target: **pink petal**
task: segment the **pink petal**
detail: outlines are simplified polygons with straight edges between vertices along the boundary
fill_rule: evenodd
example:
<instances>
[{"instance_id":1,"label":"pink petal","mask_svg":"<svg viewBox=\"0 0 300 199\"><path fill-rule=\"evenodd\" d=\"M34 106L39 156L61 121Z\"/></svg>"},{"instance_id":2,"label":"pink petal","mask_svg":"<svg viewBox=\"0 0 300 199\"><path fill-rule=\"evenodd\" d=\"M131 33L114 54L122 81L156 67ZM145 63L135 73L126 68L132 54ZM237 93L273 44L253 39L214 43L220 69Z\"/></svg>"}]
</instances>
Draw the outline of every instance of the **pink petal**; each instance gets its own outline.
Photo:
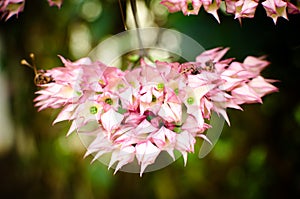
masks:
<instances>
[{"instance_id":1,"label":"pink petal","mask_svg":"<svg viewBox=\"0 0 300 199\"><path fill-rule=\"evenodd\" d=\"M235 14L235 18L253 18L258 4L257 0L240 0L235 3L236 10Z\"/></svg>"},{"instance_id":2,"label":"pink petal","mask_svg":"<svg viewBox=\"0 0 300 199\"><path fill-rule=\"evenodd\" d=\"M60 8L63 1L64 0L48 0L49 5L52 6L58 6L56 7Z\"/></svg>"},{"instance_id":3,"label":"pink petal","mask_svg":"<svg viewBox=\"0 0 300 199\"><path fill-rule=\"evenodd\" d=\"M171 13L180 11L181 9L181 1L177 0L163 0L159 3L167 7L169 12Z\"/></svg>"},{"instance_id":4,"label":"pink petal","mask_svg":"<svg viewBox=\"0 0 300 199\"><path fill-rule=\"evenodd\" d=\"M191 134L186 131L184 131L179 134L177 134L176 141L176 143L175 148L181 152L183 156L184 160L184 165L186 165L187 161L187 152L194 152L194 145L196 141L192 134Z\"/></svg>"},{"instance_id":5,"label":"pink petal","mask_svg":"<svg viewBox=\"0 0 300 199\"><path fill-rule=\"evenodd\" d=\"M106 133L102 133L104 130L101 128L99 128L94 131L96 134L97 132L97 136L88 147L87 150L87 151L84 156L85 157L86 157L91 154L97 152L93 160L94 161L102 155L106 153L110 152L113 150L113 146L111 141L109 140L105 134Z\"/></svg>"},{"instance_id":6,"label":"pink petal","mask_svg":"<svg viewBox=\"0 0 300 199\"><path fill-rule=\"evenodd\" d=\"M248 84L256 93L259 97L261 97L265 96L265 95L270 93L277 92L278 90L278 88L277 88L271 84L266 81L262 76L259 76L254 79L251 80Z\"/></svg>"},{"instance_id":7,"label":"pink petal","mask_svg":"<svg viewBox=\"0 0 300 199\"><path fill-rule=\"evenodd\" d=\"M257 102L262 103L262 101L259 95L249 86L245 84L244 84L239 87L236 88L231 91L232 96L234 99L235 103L239 104L248 103L255 103Z\"/></svg>"},{"instance_id":8,"label":"pink petal","mask_svg":"<svg viewBox=\"0 0 300 199\"><path fill-rule=\"evenodd\" d=\"M219 16L218 18L217 10L218 10L220 6L221 0L202 0L203 5L206 11L214 16L216 20L220 23Z\"/></svg>"},{"instance_id":9,"label":"pink petal","mask_svg":"<svg viewBox=\"0 0 300 199\"><path fill-rule=\"evenodd\" d=\"M162 149L164 148L166 144L175 144L176 138L176 133L168 129L163 126L158 131L151 135L151 138L158 148Z\"/></svg>"},{"instance_id":10,"label":"pink petal","mask_svg":"<svg viewBox=\"0 0 300 199\"><path fill-rule=\"evenodd\" d=\"M205 51L198 56L196 58L196 62L199 62L204 63L210 60L214 62L218 62L227 52L230 49L228 48L224 48L224 49L220 47L219 47L217 48L216 48Z\"/></svg>"},{"instance_id":11,"label":"pink petal","mask_svg":"<svg viewBox=\"0 0 300 199\"><path fill-rule=\"evenodd\" d=\"M158 115L162 117L165 120L169 122L177 122L181 121L182 113L182 108L181 104L174 103L170 102L166 102L162 104L160 109L158 113Z\"/></svg>"},{"instance_id":12,"label":"pink petal","mask_svg":"<svg viewBox=\"0 0 300 199\"><path fill-rule=\"evenodd\" d=\"M122 148L119 150L114 150L112 153L110 162L108 168L110 168L114 163L118 161L118 163L115 169L114 174L123 166L133 161L135 156L135 147L131 146L127 146L127 147Z\"/></svg>"},{"instance_id":13,"label":"pink petal","mask_svg":"<svg viewBox=\"0 0 300 199\"><path fill-rule=\"evenodd\" d=\"M193 116L189 115L186 120L183 124L181 128L184 131L186 131L194 135L196 135L198 133L202 133L209 128L211 127L205 123L203 126L199 126L197 123L197 121Z\"/></svg>"},{"instance_id":14,"label":"pink petal","mask_svg":"<svg viewBox=\"0 0 300 199\"><path fill-rule=\"evenodd\" d=\"M112 109L109 109L109 110L101 115L101 122L103 126L103 128L107 130L109 132L113 132L113 130L117 129L120 125L123 119L124 119L124 115L121 114Z\"/></svg>"},{"instance_id":15,"label":"pink petal","mask_svg":"<svg viewBox=\"0 0 300 199\"><path fill-rule=\"evenodd\" d=\"M287 3L281 0L267 0L262 3L262 4L267 13L267 16L273 19L273 20L276 25L277 19L278 17L282 17L286 19L287 19L286 9L287 7Z\"/></svg>"},{"instance_id":16,"label":"pink petal","mask_svg":"<svg viewBox=\"0 0 300 199\"><path fill-rule=\"evenodd\" d=\"M299 14L300 12L299 8L293 4L289 2L287 2L287 7L289 15L290 14Z\"/></svg>"},{"instance_id":17,"label":"pink petal","mask_svg":"<svg viewBox=\"0 0 300 199\"><path fill-rule=\"evenodd\" d=\"M188 1L182 1L181 5L182 11L184 15L197 15L202 5L201 1L199 0L190 0ZM189 7L191 6L191 4L193 9L190 10Z\"/></svg>"},{"instance_id":18,"label":"pink petal","mask_svg":"<svg viewBox=\"0 0 300 199\"><path fill-rule=\"evenodd\" d=\"M141 177L143 173L147 166L154 163L161 150L150 142L148 139L147 141L140 143L135 146L136 150L136 157L137 159L139 164L141 165L140 175Z\"/></svg>"},{"instance_id":19,"label":"pink petal","mask_svg":"<svg viewBox=\"0 0 300 199\"><path fill-rule=\"evenodd\" d=\"M150 122L145 119L134 129L134 132L138 135L147 134L157 130L157 128L153 126Z\"/></svg>"}]
</instances>

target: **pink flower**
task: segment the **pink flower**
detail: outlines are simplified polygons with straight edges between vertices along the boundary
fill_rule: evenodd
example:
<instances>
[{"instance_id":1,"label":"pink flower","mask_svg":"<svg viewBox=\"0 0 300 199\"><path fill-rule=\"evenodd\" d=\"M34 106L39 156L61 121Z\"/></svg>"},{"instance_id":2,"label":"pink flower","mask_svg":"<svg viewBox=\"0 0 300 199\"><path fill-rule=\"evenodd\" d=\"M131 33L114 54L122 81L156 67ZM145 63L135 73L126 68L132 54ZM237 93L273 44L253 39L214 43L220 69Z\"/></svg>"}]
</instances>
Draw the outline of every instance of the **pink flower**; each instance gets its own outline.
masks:
<instances>
[{"instance_id":1,"label":"pink flower","mask_svg":"<svg viewBox=\"0 0 300 199\"><path fill-rule=\"evenodd\" d=\"M175 160L174 151L173 153L176 142L176 138L177 134L173 131L163 126L158 130L158 131L152 134L150 139L151 139L156 146L161 150L163 150L167 151L172 158L174 160Z\"/></svg>"},{"instance_id":2,"label":"pink flower","mask_svg":"<svg viewBox=\"0 0 300 199\"><path fill-rule=\"evenodd\" d=\"M163 5L167 7L169 12L171 13L180 11L181 9L181 5L184 0L162 0L161 3Z\"/></svg>"},{"instance_id":3,"label":"pink flower","mask_svg":"<svg viewBox=\"0 0 300 199\"><path fill-rule=\"evenodd\" d=\"M182 12L185 14L183 15L188 15L192 14L193 15L197 15L202 5L202 2L199 0L185 0L187 1L183 1L181 2L181 6Z\"/></svg>"},{"instance_id":4,"label":"pink flower","mask_svg":"<svg viewBox=\"0 0 300 199\"><path fill-rule=\"evenodd\" d=\"M232 90L231 93L234 99L234 101L236 104L253 103L262 103L262 101L258 94L248 85L245 83L242 84Z\"/></svg>"},{"instance_id":5,"label":"pink flower","mask_svg":"<svg viewBox=\"0 0 300 199\"><path fill-rule=\"evenodd\" d=\"M192 134L187 131L184 131L179 134L178 133L176 137L176 141L175 148L183 155L184 161L184 165L186 165L187 161L187 153L194 152L194 145L196 141L196 140Z\"/></svg>"},{"instance_id":6,"label":"pink flower","mask_svg":"<svg viewBox=\"0 0 300 199\"><path fill-rule=\"evenodd\" d=\"M206 11L207 12L213 15L216 20L220 23L219 16L218 18L217 10L219 9L221 2L221 0L202 0L202 2L203 6Z\"/></svg>"},{"instance_id":7,"label":"pink flower","mask_svg":"<svg viewBox=\"0 0 300 199\"><path fill-rule=\"evenodd\" d=\"M151 111L156 114L159 110L163 102L163 99L164 95L163 91L158 90L157 87L158 84L154 85L156 84L148 85L150 84L143 86L140 91L140 107L141 114L145 114L143 113L148 110Z\"/></svg>"},{"instance_id":8,"label":"pink flower","mask_svg":"<svg viewBox=\"0 0 300 199\"><path fill-rule=\"evenodd\" d=\"M243 67L249 72L253 74L253 77L258 76L262 70L270 64L268 61L264 60L264 57L259 57L247 56L244 61L243 63Z\"/></svg>"},{"instance_id":9,"label":"pink flower","mask_svg":"<svg viewBox=\"0 0 300 199\"><path fill-rule=\"evenodd\" d=\"M267 0L262 3L262 4L267 13L267 16L272 18L275 24L276 24L278 17L282 17L288 20L286 11L287 5L288 4L284 1L280 0Z\"/></svg>"},{"instance_id":10,"label":"pink flower","mask_svg":"<svg viewBox=\"0 0 300 199\"><path fill-rule=\"evenodd\" d=\"M24 9L25 4L25 0L1 0L0 3L0 17L3 18L5 17L5 20L7 20L13 16L16 15L18 16L18 13L22 12ZM63 0L48 0L49 5L52 6L56 6L60 8Z\"/></svg>"},{"instance_id":11,"label":"pink flower","mask_svg":"<svg viewBox=\"0 0 300 199\"><path fill-rule=\"evenodd\" d=\"M108 133L109 131L109 135L115 131L115 130L119 128L121 123L124 118L124 116L116 111L112 109L111 109L106 112L102 114L100 119L103 127Z\"/></svg>"},{"instance_id":12,"label":"pink flower","mask_svg":"<svg viewBox=\"0 0 300 199\"><path fill-rule=\"evenodd\" d=\"M289 15L290 14L299 14L300 12L299 8L293 4L289 2L287 2L287 7Z\"/></svg>"},{"instance_id":13,"label":"pink flower","mask_svg":"<svg viewBox=\"0 0 300 199\"><path fill-rule=\"evenodd\" d=\"M227 13L234 14L236 11L236 7L235 3L239 0L225 0L226 7L226 11Z\"/></svg>"},{"instance_id":14,"label":"pink flower","mask_svg":"<svg viewBox=\"0 0 300 199\"><path fill-rule=\"evenodd\" d=\"M184 131L186 131L190 133L195 137L201 137L205 131L206 130L211 127L211 126L205 123L204 124L203 126L199 126L197 122L197 120L194 116L190 115L186 118L186 120L181 127L179 131L179 132ZM205 99L204 97L203 99Z\"/></svg>"},{"instance_id":15,"label":"pink flower","mask_svg":"<svg viewBox=\"0 0 300 199\"><path fill-rule=\"evenodd\" d=\"M58 116L53 123L53 124L66 120L70 121L73 120L72 124L67 134L67 135L71 134L74 130L79 129L87 124L92 121L96 122L100 121L101 113L103 109L102 105L97 102L97 96L93 95L88 97L84 102L77 104L70 104L65 106L61 111Z\"/></svg>"},{"instance_id":16,"label":"pink flower","mask_svg":"<svg viewBox=\"0 0 300 199\"><path fill-rule=\"evenodd\" d=\"M222 58L227 52L230 49L228 48L223 48L219 47L217 48L216 48L202 52L201 54L196 57L196 62L200 62L202 64L202 68L203 67L207 66L209 62L214 63L219 62Z\"/></svg>"},{"instance_id":17,"label":"pink flower","mask_svg":"<svg viewBox=\"0 0 300 199\"><path fill-rule=\"evenodd\" d=\"M154 132L155 132L159 129L151 124L153 123L151 123L146 119L145 118L142 122L137 125L133 131L137 136L148 134ZM146 135L145 137L147 137Z\"/></svg>"},{"instance_id":18,"label":"pink flower","mask_svg":"<svg viewBox=\"0 0 300 199\"><path fill-rule=\"evenodd\" d=\"M50 6L57 6L59 9L61 7L63 0L47 0Z\"/></svg>"},{"instance_id":19,"label":"pink flower","mask_svg":"<svg viewBox=\"0 0 300 199\"><path fill-rule=\"evenodd\" d=\"M161 117L166 121L169 122L180 122L182 117L182 109L181 100L179 99L174 91L170 89L166 89L166 93L164 98L164 102L162 103L159 111L158 114Z\"/></svg>"},{"instance_id":20,"label":"pink flower","mask_svg":"<svg viewBox=\"0 0 300 199\"><path fill-rule=\"evenodd\" d=\"M217 11L220 7L222 0L162 0L161 4L166 6L171 13L181 11L186 15L191 15L189 14L197 15L202 5L207 13L209 13L213 15L220 24L220 22ZM239 19L240 23L242 18L253 18L255 14L256 9L259 3L259 0L225 0L226 10L227 13L235 15L235 19ZM278 17L283 17L287 19L286 8L288 9L288 14L299 14L300 12L299 8L295 5L288 1L284 0L267 0L262 3L267 13L267 15L273 19L274 23L276 23Z\"/></svg>"},{"instance_id":21,"label":"pink flower","mask_svg":"<svg viewBox=\"0 0 300 199\"><path fill-rule=\"evenodd\" d=\"M259 97L262 97L266 95L271 93L279 91L278 90L278 88L277 88L271 84L269 84L274 82L274 80L271 80L265 79L261 76L257 76L257 77L251 80L248 84L248 86L252 88L256 93Z\"/></svg>"},{"instance_id":22,"label":"pink flower","mask_svg":"<svg viewBox=\"0 0 300 199\"><path fill-rule=\"evenodd\" d=\"M89 146L88 145L87 151L84 156L85 157L86 157L91 154L96 153L94 159L91 161L95 161L98 158L104 154L108 153L114 150L116 147L112 145L112 142L109 138L108 140L107 134L103 128L97 128L96 130L91 132L87 132L87 134L96 135L96 136Z\"/></svg>"},{"instance_id":23,"label":"pink flower","mask_svg":"<svg viewBox=\"0 0 300 199\"><path fill-rule=\"evenodd\" d=\"M140 172L140 176L142 176L142 174L148 165L154 163L161 150L151 142L148 139L147 141L137 144L135 148L136 148L136 157L138 161L138 162L141 166Z\"/></svg>"},{"instance_id":24,"label":"pink flower","mask_svg":"<svg viewBox=\"0 0 300 199\"><path fill-rule=\"evenodd\" d=\"M97 96L97 101L102 107L105 112L111 109L118 110L119 106L120 108L119 101L119 96L114 93L107 91L105 92L99 93Z\"/></svg>"},{"instance_id":25,"label":"pink flower","mask_svg":"<svg viewBox=\"0 0 300 199\"><path fill-rule=\"evenodd\" d=\"M13 16L16 15L18 16L18 13L23 11L25 4L25 0L1 0L0 5L0 14L1 18L4 18L5 16L5 20L7 20Z\"/></svg>"},{"instance_id":26,"label":"pink flower","mask_svg":"<svg viewBox=\"0 0 300 199\"><path fill-rule=\"evenodd\" d=\"M235 18L238 18L240 20L242 18L253 18L255 13L256 8L258 5L258 1L256 0L240 0L236 2L235 3Z\"/></svg>"},{"instance_id":27,"label":"pink flower","mask_svg":"<svg viewBox=\"0 0 300 199\"><path fill-rule=\"evenodd\" d=\"M54 108L58 108L71 103L77 103L83 94L84 90L81 84L85 84L84 77L85 63L90 64L90 60L82 59L74 63L67 61L61 57L62 60L66 67L60 67L49 70L44 75L52 77L55 81L40 86L44 89L35 92L40 95L35 100L36 106L40 106L39 110L41 110L49 107Z\"/></svg>"},{"instance_id":28,"label":"pink flower","mask_svg":"<svg viewBox=\"0 0 300 199\"><path fill-rule=\"evenodd\" d=\"M174 150L178 151L182 154L186 165L188 153L194 152L195 137L201 138L210 143L204 132L211 127L204 120L209 120L213 111L222 115L229 124L226 108L242 109L239 105L246 103L262 102L261 96L277 91L276 87L271 84L275 80L266 80L259 74L270 63L260 58L248 56L243 63L236 61L232 58L221 60L229 48L217 48L203 52L197 57L195 62L179 63L156 62L150 65L141 60L141 67L133 70L123 71L114 67L109 67L99 62L92 63L89 59L85 58L72 62L60 57L65 67L59 67L46 71L45 75L52 78L51 82L40 85L41 90L37 91L36 106L40 106L39 110L47 108L63 108L54 123L67 120L72 122L68 135L74 131L90 136L93 141L88 146L86 156L91 154L95 155L93 161L105 155L110 155L109 168L115 165L115 173L125 165L137 161L140 167L140 176L148 166L154 164L159 154L165 150L175 161ZM93 123L95 130L87 132L84 127Z\"/></svg>"},{"instance_id":29,"label":"pink flower","mask_svg":"<svg viewBox=\"0 0 300 199\"><path fill-rule=\"evenodd\" d=\"M204 124L204 120L203 115L201 111L200 103L202 96L203 98L205 94L206 95L211 88L206 86L200 86L202 87L194 88L194 89L187 87L186 90L186 95L183 100L184 100L183 102L187 108L187 112L188 114L193 116L196 118L198 126L202 127Z\"/></svg>"},{"instance_id":30,"label":"pink flower","mask_svg":"<svg viewBox=\"0 0 300 199\"><path fill-rule=\"evenodd\" d=\"M277 88L262 79L255 80L260 74L260 72L270 63L260 58L250 56L245 59L243 63L237 62L230 62L234 59L221 60L222 56L226 53L228 49L217 48L201 53L196 59L196 63L193 65L201 66L197 69L199 74L193 75L189 75L189 85L196 87L204 85L211 85L211 90L209 90L201 100L200 108L204 118L208 118L213 110L214 111L222 115L229 125L229 119L226 112L226 108L230 108L241 109L240 104L249 103L262 102L261 97L270 92L275 92ZM255 79L252 86L251 87L249 82Z\"/></svg>"},{"instance_id":31,"label":"pink flower","mask_svg":"<svg viewBox=\"0 0 300 199\"><path fill-rule=\"evenodd\" d=\"M127 146L123 148L122 148L119 150L115 150L112 152L111 159L109 165L109 169L115 162L119 162L118 163L115 169L114 174L121 168L125 165L133 161L134 161L136 151L135 147L131 146Z\"/></svg>"}]
</instances>

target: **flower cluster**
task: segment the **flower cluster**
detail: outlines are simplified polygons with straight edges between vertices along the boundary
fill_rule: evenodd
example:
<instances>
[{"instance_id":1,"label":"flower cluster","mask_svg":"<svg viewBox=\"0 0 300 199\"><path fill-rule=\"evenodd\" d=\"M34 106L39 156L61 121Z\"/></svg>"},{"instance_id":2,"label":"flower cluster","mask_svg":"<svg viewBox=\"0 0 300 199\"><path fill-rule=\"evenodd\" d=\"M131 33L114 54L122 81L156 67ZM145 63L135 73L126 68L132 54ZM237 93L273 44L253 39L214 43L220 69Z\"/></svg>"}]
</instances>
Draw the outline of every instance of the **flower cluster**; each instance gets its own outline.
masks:
<instances>
[{"instance_id":1,"label":"flower cluster","mask_svg":"<svg viewBox=\"0 0 300 199\"><path fill-rule=\"evenodd\" d=\"M35 93L40 95L36 97L35 101L40 110L47 108L63 108L54 123L66 120L72 121L68 134L74 131L92 136L93 140L87 148L86 156L93 154L95 160L105 154L111 154L109 166L116 165L115 173L123 166L136 160L140 166L141 176L147 166L154 163L160 152L165 151L175 160L174 151L179 151L183 156L186 165L187 159L187 154L193 152L197 137L202 138L210 142L205 135L205 130L211 127L208 122L213 111L221 115L229 122L226 112L226 108L241 109L240 105L247 103L262 103L261 97L269 93L277 91L277 88L272 85L273 80L264 79L259 73L270 63L260 58L249 56L241 63L231 59L220 60L229 49L217 48L203 52L197 57L195 62L187 62L182 64L156 61L155 63L145 61L141 59L140 66L130 70L123 71L115 67L107 66L100 62L92 62L87 57L74 62L69 61L61 57L64 67L59 67L46 71L44 75L50 77L53 81L40 85L41 89ZM81 129L92 122L97 124L95 128L87 132Z\"/></svg>"},{"instance_id":2,"label":"flower cluster","mask_svg":"<svg viewBox=\"0 0 300 199\"><path fill-rule=\"evenodd\" d=\"M175 12L182 11L186 15L197 15L203 4L205 11L211 14L215 17L218 22L220 22L217 11L218 11L223 3L226 7L226 12L230 14L234 14L236 19L247 18L253 18L257 7L259 3L259 0L223 0L225 1L219 0L162 0L161 4L165 5L168 8L169 12ZM292 14L300 14L299 5L295 5L288 0L266 0L261 3L266 11L268 17L271 17L276 24L277 18L280 17L287 19L287 13ZM296 3L300 3L297 0Z\"/></svg>"},{"instance_id":3,"label":"flower cluster","mask_svg":"<svg viewBox=\"0 0 300 199\"><path fill-rule=\"evenodd\" d=\"M7 20L13 16L16 15L18 15L18 13L23 11L25 4L25 0L1 0L0 3L0 16L1 18L5 18L5 20ZM62 0L48 0L49 5L51 6L55 6L60 7L62 3Z\"/></svg>"}]
</instances>

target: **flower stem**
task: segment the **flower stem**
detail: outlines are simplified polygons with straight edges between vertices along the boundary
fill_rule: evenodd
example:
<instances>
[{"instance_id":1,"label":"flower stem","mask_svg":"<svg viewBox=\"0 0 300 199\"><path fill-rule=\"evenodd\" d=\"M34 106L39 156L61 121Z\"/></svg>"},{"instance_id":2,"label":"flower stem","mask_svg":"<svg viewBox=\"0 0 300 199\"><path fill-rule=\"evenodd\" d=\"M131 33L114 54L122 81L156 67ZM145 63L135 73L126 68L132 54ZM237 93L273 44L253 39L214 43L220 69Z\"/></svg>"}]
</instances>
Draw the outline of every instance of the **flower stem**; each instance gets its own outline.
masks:
<instances>
[{"instance_id":1,"label":"flower stem","mask_svg":"<svg viewBox=\"0 0 300 199\"><path fill-rule=\"evenodd\" d=\"M124 29L127 30L128 29L126 25L124 11L123 10L123 6L121 2L121 0L118 0L121 13L122 20L123 26L124 24Z\"/></svg>"},{"instance_id":2,"label":"flower stem","mask_svg":"<svg viewBox=\"0 0 300 199\"><path fill-rule=\"evenodd\" d=\"M146 55L147 55L143 46L143 45L140 32L139 28L140 28L138 21L137 10L136 0L130 0L131 9L132 11L134 20L137 33L138 40L139 46L139 53L140 57L146 57Z\"/></svg>"}]
</instances>

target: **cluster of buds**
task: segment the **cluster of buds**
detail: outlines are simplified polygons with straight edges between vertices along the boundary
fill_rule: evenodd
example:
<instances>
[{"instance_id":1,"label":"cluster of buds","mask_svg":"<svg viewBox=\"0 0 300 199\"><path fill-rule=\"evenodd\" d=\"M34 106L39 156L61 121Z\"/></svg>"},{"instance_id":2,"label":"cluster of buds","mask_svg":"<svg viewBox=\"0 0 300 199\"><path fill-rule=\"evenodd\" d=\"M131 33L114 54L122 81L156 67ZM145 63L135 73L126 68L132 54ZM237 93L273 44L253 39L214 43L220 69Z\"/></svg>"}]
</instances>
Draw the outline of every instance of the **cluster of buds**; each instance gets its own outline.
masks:
<instances>
[{"instance_id":1,"label":"cluster of buds","mask_svg":"<svg viewBox=\"0 0 300 199\"><path fill-rule=\"evenodd\" d=\"M226 7L226 12L229 14L234 14L236 19L249 18L253 18L257 7L259 3L259 0L223 0L225 1L219 0L162 0L161 4L165 5L171 13L181 11L186 15L197 15L203 4L205 11L213 15L220 24L220 22L217 11L218 11L223 3ZM265 10L266 10L267 16L272 18L275 24L277 21L278 17L282 17L288 20L287 13L292 14L300 14L299 5L299 1L294 2L298 4L291 3L290 0L266 0L261 3Z\"/></svg>"},{"instance_id":2,"label":"cluster of buds","mask_svg":"<svg viewBox=\"0 0 300 199\"><path fill-rule=\"evenodd\" d=\"M13 16L16 15L18 15L18 13L23 11L25 4L25 0L1 0L0 3L0 16L1 18L5 18L5 20L7 20ZM51 6L55 6L60 7L62 3L62 0L48 0L49 5Z\"/></svg>"},{"instance_id":3,"label":"cluster of buds","mask_svg":"<svg viewBox=\"0 0 300 199\"><path fill-rule=\"evenodd\" d=\"M160 62L148 62L144 59L140 59L140 66L130 70L123 71L115 67L108 66L100 62L93 62L88 58L83 58L73 63L61 57L64 67L58 67L45 71L44 76L52 80L39 85L40 89L36 92L37 96L35 101L40 110L48 108L63 108L53 123L67 120L72 122L68 135L75 131L93 137L93 141L87 147L86 156L94 154L93 161L106 154L112 155L108 166L116 165L115 173L124 166L136 160L140 167L141 176L147 166L153 164L162 151L167 152L175 161L174 152L179 151L182 155L186 165L188 153L194 152L194 146L198 137L210 142L204 133L210 127L209 122L211 114L215 112L224 117L229 125L229 120L226 112L227 108L241 109L240 105L247 103L262 103L262 96L277 91L276 87L271 84L275 80L269 80L262 77L260 73L270 63L260 58L249 56L241 63L236 61L232 58L221 60L229 48L216 48L204 52L197 57L195 62L178 63ZM88 132L82 129L90 123L95 123L96 127Z\"/></svg>"}]
</instances>

